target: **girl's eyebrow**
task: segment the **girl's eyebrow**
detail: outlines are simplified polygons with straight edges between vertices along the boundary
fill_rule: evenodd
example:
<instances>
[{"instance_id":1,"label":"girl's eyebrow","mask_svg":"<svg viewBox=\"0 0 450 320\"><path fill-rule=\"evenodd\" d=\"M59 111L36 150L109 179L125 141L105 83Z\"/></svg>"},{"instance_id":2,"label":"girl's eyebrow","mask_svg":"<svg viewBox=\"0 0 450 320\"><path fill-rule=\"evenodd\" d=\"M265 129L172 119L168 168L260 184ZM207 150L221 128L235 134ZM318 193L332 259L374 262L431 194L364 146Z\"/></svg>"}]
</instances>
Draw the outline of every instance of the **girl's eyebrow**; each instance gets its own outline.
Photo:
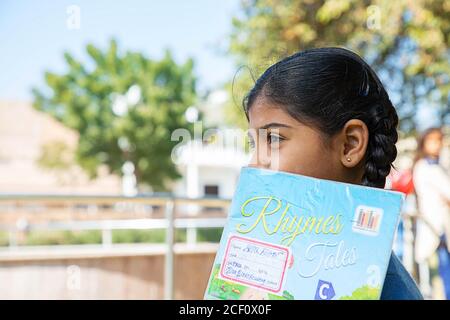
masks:
<instances>
[{"instance_id":1,"label":"girl's eyebrow","mask_svg":"<svg viewBox=\"0 0 450 320\"><path fill-rule=\"evenodd\" d=\"M293 128L290 126L285 124L272 122L273 123L269 123L259 128L259 129L263 129L276 128L282 127L289 128Z\"/></svg>"}]
</instances>

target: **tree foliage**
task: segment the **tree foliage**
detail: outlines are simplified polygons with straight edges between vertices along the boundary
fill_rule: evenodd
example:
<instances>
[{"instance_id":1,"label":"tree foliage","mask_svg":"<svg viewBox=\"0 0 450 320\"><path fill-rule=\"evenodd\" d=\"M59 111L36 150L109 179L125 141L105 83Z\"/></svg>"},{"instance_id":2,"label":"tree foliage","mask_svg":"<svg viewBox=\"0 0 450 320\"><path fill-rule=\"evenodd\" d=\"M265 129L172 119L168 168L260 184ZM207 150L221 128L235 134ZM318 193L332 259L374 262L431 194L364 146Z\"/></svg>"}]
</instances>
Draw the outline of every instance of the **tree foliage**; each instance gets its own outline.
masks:
<instances>
[{"instance_id":1,"label":"tree foliage","mask_svg":"<svg viewBox=\"0 0 450 320\"><path fill-rule=\"evenodd\" d=\"M64 53L67 71L61 74L45 72L46 89L33 89L34 105L37 109L50 114L65 125L79 132L79 140L75 159L91 176L95 178L99 165L106 165L112 173L122 175L122 166L127 161L133 163L138 184L151 186L156 190L165 190L169 182L180 176L171 158L171 152L177 141L171 141L171 133L178 128L185 128L192 131L192 125L185 120L185 110L196 101L195 78L193 74L193 61L189 59L183 64L177 64L168 50L160 61L150 59L138 52L119 52L116 41L111 40L108 48L104 51L91 44L87 45L86 50L91 61L83 63L77 60L69 53Z\"/></svg>"},{"instance_id":2,"label":"tree foliage","mask_svg":"<svg viewBox=\"0 0 450 320\"><path fill-rule=\"evenodd\" d=\"M449 122L450 110L449 96L450 88L450 2L445 0L368 0L364 1L356 0L246 0L241 2L240 12L233 18L233 29L230 42L230 52L235 55L238 66L248 66L254 75L249 76L247 71L239 71L233 84L228 86L235 98L228 115L234 121L245 118L236 103L241 101L245 92L252 87L253 81L264 70L276 61L293 53L307 48L329 46L344 46L362 55L380 75L401 117L401 128L406 132L413 132L415 127L414 119L418 106L426 104L435 107L442 122Z\"/></svg>"}]
</instances>

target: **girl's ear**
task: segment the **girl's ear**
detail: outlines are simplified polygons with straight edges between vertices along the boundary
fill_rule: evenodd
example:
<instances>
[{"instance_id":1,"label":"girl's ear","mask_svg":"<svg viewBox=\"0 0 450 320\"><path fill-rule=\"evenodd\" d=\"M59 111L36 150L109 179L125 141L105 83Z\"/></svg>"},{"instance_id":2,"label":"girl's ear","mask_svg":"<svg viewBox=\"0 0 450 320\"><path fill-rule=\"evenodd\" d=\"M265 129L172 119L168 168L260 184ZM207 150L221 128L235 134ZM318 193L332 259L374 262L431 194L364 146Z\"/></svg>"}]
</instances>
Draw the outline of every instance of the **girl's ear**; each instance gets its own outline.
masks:
<instances>
[{"instance_id":1,"label":"girl's ear","mask_svg":"<svg viewBox=\"0 0 450 320\"><path fill-rule=\"evenodd\" d=\"M350 119L344 126L341 132L340 137L340 143L341 147L340 158L341 162L344 166L348 168L352 168L356 166L361 163L365 156L368 144L369 138L369 133L368 129L366 125L363 121L356 119Z\"/></svg>"}]
</instances>

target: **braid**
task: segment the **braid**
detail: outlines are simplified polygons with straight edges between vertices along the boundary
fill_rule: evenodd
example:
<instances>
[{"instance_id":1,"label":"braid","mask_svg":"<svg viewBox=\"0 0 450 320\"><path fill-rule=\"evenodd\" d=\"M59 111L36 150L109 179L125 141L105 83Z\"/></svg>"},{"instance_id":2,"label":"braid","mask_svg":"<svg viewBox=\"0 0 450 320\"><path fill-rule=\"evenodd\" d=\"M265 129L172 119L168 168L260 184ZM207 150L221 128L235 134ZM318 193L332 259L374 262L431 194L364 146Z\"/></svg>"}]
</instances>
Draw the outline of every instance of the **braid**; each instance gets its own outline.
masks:
<instances>
[{"instance_id":1,"label":"braid","mask_svg":"<svg viewBox=\"0 0 450 320\"><path fill-rule=\"evenodd\" d=\"M386 177L390 172L391 165L397 155L397 150L395 144L398 139L398 134L396 128L398 124L398 117L394 107L387 96L383 96L380 103L373 106L370 111L369 116L366 120L369 128L369 140L366 155L365 172L362 180L362 184L371 187L384 188Z\"/></svg>"}]
</instances>

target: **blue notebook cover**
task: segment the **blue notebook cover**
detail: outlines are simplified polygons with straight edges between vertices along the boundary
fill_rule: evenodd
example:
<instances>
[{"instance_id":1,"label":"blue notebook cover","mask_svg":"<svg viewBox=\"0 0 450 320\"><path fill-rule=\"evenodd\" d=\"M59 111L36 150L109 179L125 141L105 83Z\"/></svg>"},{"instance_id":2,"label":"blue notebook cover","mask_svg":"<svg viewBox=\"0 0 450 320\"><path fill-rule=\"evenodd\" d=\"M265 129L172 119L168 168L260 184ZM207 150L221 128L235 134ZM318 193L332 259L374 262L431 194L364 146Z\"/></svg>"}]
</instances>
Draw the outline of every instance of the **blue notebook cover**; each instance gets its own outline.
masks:
<instances>
[{"instance_id":1,"label":"blue notebook cover","mask_svg":"<svg viewBox=\"0 0 450 320\"><path fill-rule=\"evenodd\" d=\"M290 299L306 300L355 299L379 299L384 281L391 252L394 235L398 224L403 197L402 193L274 171L248 167L244 167L241 172L238 185L231 204L227 223L224 229L205 293L204 299Z\"/></svg>"}]
</instances>

